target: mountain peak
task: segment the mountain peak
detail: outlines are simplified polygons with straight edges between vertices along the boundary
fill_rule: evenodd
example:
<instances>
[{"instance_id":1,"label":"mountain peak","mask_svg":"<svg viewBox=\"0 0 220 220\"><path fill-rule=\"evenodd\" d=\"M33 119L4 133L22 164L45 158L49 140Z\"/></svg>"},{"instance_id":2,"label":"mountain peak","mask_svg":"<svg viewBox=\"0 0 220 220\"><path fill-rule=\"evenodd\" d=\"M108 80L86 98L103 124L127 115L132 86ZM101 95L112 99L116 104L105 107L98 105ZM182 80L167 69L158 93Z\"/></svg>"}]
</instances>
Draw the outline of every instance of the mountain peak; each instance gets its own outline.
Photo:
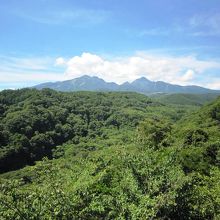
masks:
<instances>
[{"instance_id":1,"label":"mountain peak","mask_svg":"<svg viewBox=\"0 0 220 220\"><path fill-rule=\"evenodd\" d=\"M133 81L134 82L152 82L145 77L143 76Z\"/></svg>"},{"instance_id":2,"label":"mountain peak","mask_svg":"<svg viewBox=\"0 0 220 220\"><path fill-rule=\"evenodd\" d=\"M86 75L81 76L70 80L68 80L72 83L78 83L76 84L81 83L87 84L94 83L104 83L106 82L102 79L96 76L91 76L86 74Z\"/></svg>"},{"instance_id":3,"label":"mountain peak","mask_svg":"<svg viewBox=\"0 0 220 220\"><path fill-rule=\"evenodd\" d=\"M208 89L196 86L183 86L175 85L161 81L155 82L149 80L143 76L137 79L130 83L126 82L120 85L113 83L107 82L100 78L96 76L90 76L86 74L80 77L70 80L60 82L50 83L46 83L35 86L35 88L39 89L48 88L54 89L60 91L117 91L131 91L138 92L146 94L159 93L190 93L199 94L204 93L202 94L211 93L220 93L220 91Z\"/></svg>"},{"instance_id":4,"label":"mountain peak","mask_svg":"<svg viewBox=\"0 0 220 220\"><path fill-rule=\"evenodd\" d=\"M86 79L90 79L92 77L86 74L84 75L76 78L79 79L79 78Z\"/></svg>"},{"instance_id":5,"label":"mountain peak","mask_svg":"<svg viewBox=\"0 0 220 220\"><path fill-rule=\"evenodd\" d=\"M76 79L81 79L85 80L92 79L102 79L96 76L92 76L85 74L85 75L75 78Z\"/></svg>"}]
</instances>

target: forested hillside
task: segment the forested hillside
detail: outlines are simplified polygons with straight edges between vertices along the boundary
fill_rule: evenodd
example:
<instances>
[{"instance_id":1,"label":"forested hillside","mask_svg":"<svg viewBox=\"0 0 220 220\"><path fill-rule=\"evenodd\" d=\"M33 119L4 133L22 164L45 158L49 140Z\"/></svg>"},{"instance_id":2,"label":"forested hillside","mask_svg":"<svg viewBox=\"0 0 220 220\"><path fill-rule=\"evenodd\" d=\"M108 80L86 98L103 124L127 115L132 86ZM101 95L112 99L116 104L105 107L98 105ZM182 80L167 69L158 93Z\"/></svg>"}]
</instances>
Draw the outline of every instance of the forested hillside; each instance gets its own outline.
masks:
<instances>
[{"instance_id":1,"label":"forested hillside","mask_svg":"<svg viewBox=\"0 0 220 220\"><path fill-rule=\"evenodd\" d=\"M19 91L4 91L0 93L0 98L1 108L0 112L1 122L0 126L1 130L0 137L1 142L0 157L0 171L5 171L19 168L27 164L33 164L34 161L42 159L45 156L51 158L53 149L58 145L60 145L70 140L74 143L79 143L81 138L93 139L97 137L103 138L108 136L108 129L113 128L119 130L131 127L135 127L140 120L143 120L146 114L146 107L150 106L154 103L146 96L133 93L91 93L87 92L69 93L59 93L48 89L41 91L24 89Z\"/></svg>"},{"instance_id":2,"label":"forested hillside","mask_svg":"<svg viewBox=\"0 0 220 220\"><path fill-rule=\"evenodd\" d=\"M220 95L218 94L213 94L209 93L205 94L186 94L182 93L184 94L155 94L151 96L161 103L169 104L188 105L194 105L201 106L210 102L215 99Z\"/></svg>"},{"instance_id":3,"label":"forested hillside","mask_svg":"<svg viewBox=\"0 0 220 220\"><path fill-rule=\"evenodd\" d=\"M0 171L0 216L4 219L220 219L220 210L220 98L200 109L198 103L173 103L169 105L137 93L113 92L106 93L100 92L85 92L63 93L47 89L40 91L28 89L13 91L4 91L0 93Z\"/></svg>"}]
</instances>

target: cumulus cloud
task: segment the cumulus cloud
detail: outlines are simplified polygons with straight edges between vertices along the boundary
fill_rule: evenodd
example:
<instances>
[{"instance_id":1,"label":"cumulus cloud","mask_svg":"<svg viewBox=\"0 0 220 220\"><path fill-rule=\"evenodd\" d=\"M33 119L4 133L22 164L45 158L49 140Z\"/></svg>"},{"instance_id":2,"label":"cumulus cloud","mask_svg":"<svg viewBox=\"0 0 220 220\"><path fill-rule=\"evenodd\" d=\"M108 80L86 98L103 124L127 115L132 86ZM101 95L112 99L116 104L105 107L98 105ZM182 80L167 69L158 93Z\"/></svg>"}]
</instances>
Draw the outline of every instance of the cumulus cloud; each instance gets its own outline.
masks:
<instances>
[{"instance_id":1,"label":"cumulus cloud","mask_svg":"<svg viewBox=\"0 0 220 220\"><path fill-rule=\"evenodd\" d=\"M193 83L193 79L202 74L207 70L214 68L220 68L220 63L213 61L207 61L201 60L193 56L184 56L178 57L166 56L162 56L149 54L145 52L139 52L132 56L128 57L122 57L111 59L107 59L98 55L89 53L84 53L79 56L75 56L65 61L63 58L58 58L56 64L60 63L66 67L65 72L65 78L70 79L81 76L86 74L100 77L107 81L112 81L120 83L127 81L132 81L142 76L144 76L151 80L157 81L158 80L162 80L167 82L180 84L184 85L186 84Z\"/></svg>"},{"instance_id":2,"label":"cumulus cloud","mask_svg":"<svg viewBox=\"0 0 220 220\"><path fill-rule=\"evenodd\" d=\"M55 66L58 66L65 65L65 59L61 57L57 58L55 62Z\"/></svg>"},{"instance_id":3,"label":"cumulus cloud","mask_svg":"<svg viewBox=\"0 0 220 220\"><path fill-rule=\"evenodd\" d=\"M187 70L185 74L181 77L181 81L187 82L193 79L195 74L196 73L192 70L191 69Z\"/></svg>"},{"instance_id":4,"label":"cumulus cloud","mask_svg":"<svg viewBox=\"0 0 220 220\"><path fill-rule=\"evenodd\" d=\"M143 76L154 81L162 81L184 85L194 84L204 86L211 88L220 88L219 78L212 79L217 76L214 73L211 78L209 74L214 68L214 72L219 69L220 71L220 62L199 59L195 56L178 56L156 55L149 52L138 52L133 55L125 57L114 57L108 58L96 54L88 53L82 53L81 55L68 58L59 57L56 59L52 57L5 57L0 55L0 87L7 85L11 87L13 83L22 83L28 86L30 82L33 84L49 81L62 81L66 79L71 79L85 75L97 76L109 82L113 82L122 83L126 81L132 81Z\"/></svg>"}]
</instances>

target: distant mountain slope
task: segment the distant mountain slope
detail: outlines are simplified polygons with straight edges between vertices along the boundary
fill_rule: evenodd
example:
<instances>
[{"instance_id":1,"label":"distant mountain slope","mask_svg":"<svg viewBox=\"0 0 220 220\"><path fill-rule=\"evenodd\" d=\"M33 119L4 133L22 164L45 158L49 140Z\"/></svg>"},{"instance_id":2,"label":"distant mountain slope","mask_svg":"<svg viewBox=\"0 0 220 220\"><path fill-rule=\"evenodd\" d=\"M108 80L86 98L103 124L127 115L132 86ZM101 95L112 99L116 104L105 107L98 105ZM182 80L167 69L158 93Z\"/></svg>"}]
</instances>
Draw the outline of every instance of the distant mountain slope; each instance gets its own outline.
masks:
<instances>
[{"instance_id":1,"label":"distant mountain slope","mask_svg":"<svg viewBox=\"0 0 220 220\"><path fill-rule=\"evenodd\" d=\"M120 85L112 82L105 82L104 80L94 76L93 77L86 75L70 80L58 82L50 83L52 82L37 85L33 88L41 89L46 88L50 88L59 91L132 91L146 94L155 93L186 93L197 94L216 93L220 93L220 91L214 90L209 89L197 86L185 86L175 85L161 81L154 82L149 80L144 77L137 79L131 83L127 82Z\"/></svg>"},{"instance_id":2,"label":"distant mountain slope","mask_svg":"<svg viewBox=\"0 0 220 220\"><path fill-rule=\"evenodd\" d=\"M198 94L186 94L182 93L184 94L157 94L152 96L153 98L162 103L166 104L170 104L187 105L194 105L201 106L205 104L210 102L215 99L220 95L216 93Z\"/></svg>"},{"instance_id":3,"label":"distant mountain slope","mask_svg":"<svg viewBox=\"0 0 220 220\"><path fill-rule=\"evenodd\" d=\"M84 75L84 76L70 80L63 81L51 83L52 82L37 85L35 88L40 89L46 88L50 88L59 91L114 91L118 89L119 85L118 85L115 83L109 83L104 81L104 80L94 76L95 77L91 77L87 75Z\"/></svg>"}]
</instances>

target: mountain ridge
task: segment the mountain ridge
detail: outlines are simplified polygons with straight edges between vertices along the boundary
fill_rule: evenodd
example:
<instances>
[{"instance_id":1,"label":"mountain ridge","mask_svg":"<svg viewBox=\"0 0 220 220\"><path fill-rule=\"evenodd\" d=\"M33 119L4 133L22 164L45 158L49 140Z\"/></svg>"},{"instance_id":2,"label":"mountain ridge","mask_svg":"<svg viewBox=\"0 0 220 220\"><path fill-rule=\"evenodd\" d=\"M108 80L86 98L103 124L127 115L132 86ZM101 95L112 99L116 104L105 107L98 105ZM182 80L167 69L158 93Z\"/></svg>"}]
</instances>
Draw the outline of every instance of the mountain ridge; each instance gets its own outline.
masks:
<instances>
[{"instance_id":1,"label":"mountain ridge","mask_svg":"<svg viewBox=\"0 0 220 220\"><path fill-rule=\"evenodd\" d=\"M220 93L220 90L214 90L194 85L190 85L184 86L173 84L162 81L153 81L149 80L145 77L141 77L131 82L127 82L120 84L113 82L107 82L101 78L94 76L85 75L69 80L64 81L50 82L36 85L32 88L41 89L48 88L53 89L59 91L66 91L64 92L73 91L129 91L141 93L145 94L158 93L191 93L195 94L214 93Z\"/></svg>"}]
</instances>

